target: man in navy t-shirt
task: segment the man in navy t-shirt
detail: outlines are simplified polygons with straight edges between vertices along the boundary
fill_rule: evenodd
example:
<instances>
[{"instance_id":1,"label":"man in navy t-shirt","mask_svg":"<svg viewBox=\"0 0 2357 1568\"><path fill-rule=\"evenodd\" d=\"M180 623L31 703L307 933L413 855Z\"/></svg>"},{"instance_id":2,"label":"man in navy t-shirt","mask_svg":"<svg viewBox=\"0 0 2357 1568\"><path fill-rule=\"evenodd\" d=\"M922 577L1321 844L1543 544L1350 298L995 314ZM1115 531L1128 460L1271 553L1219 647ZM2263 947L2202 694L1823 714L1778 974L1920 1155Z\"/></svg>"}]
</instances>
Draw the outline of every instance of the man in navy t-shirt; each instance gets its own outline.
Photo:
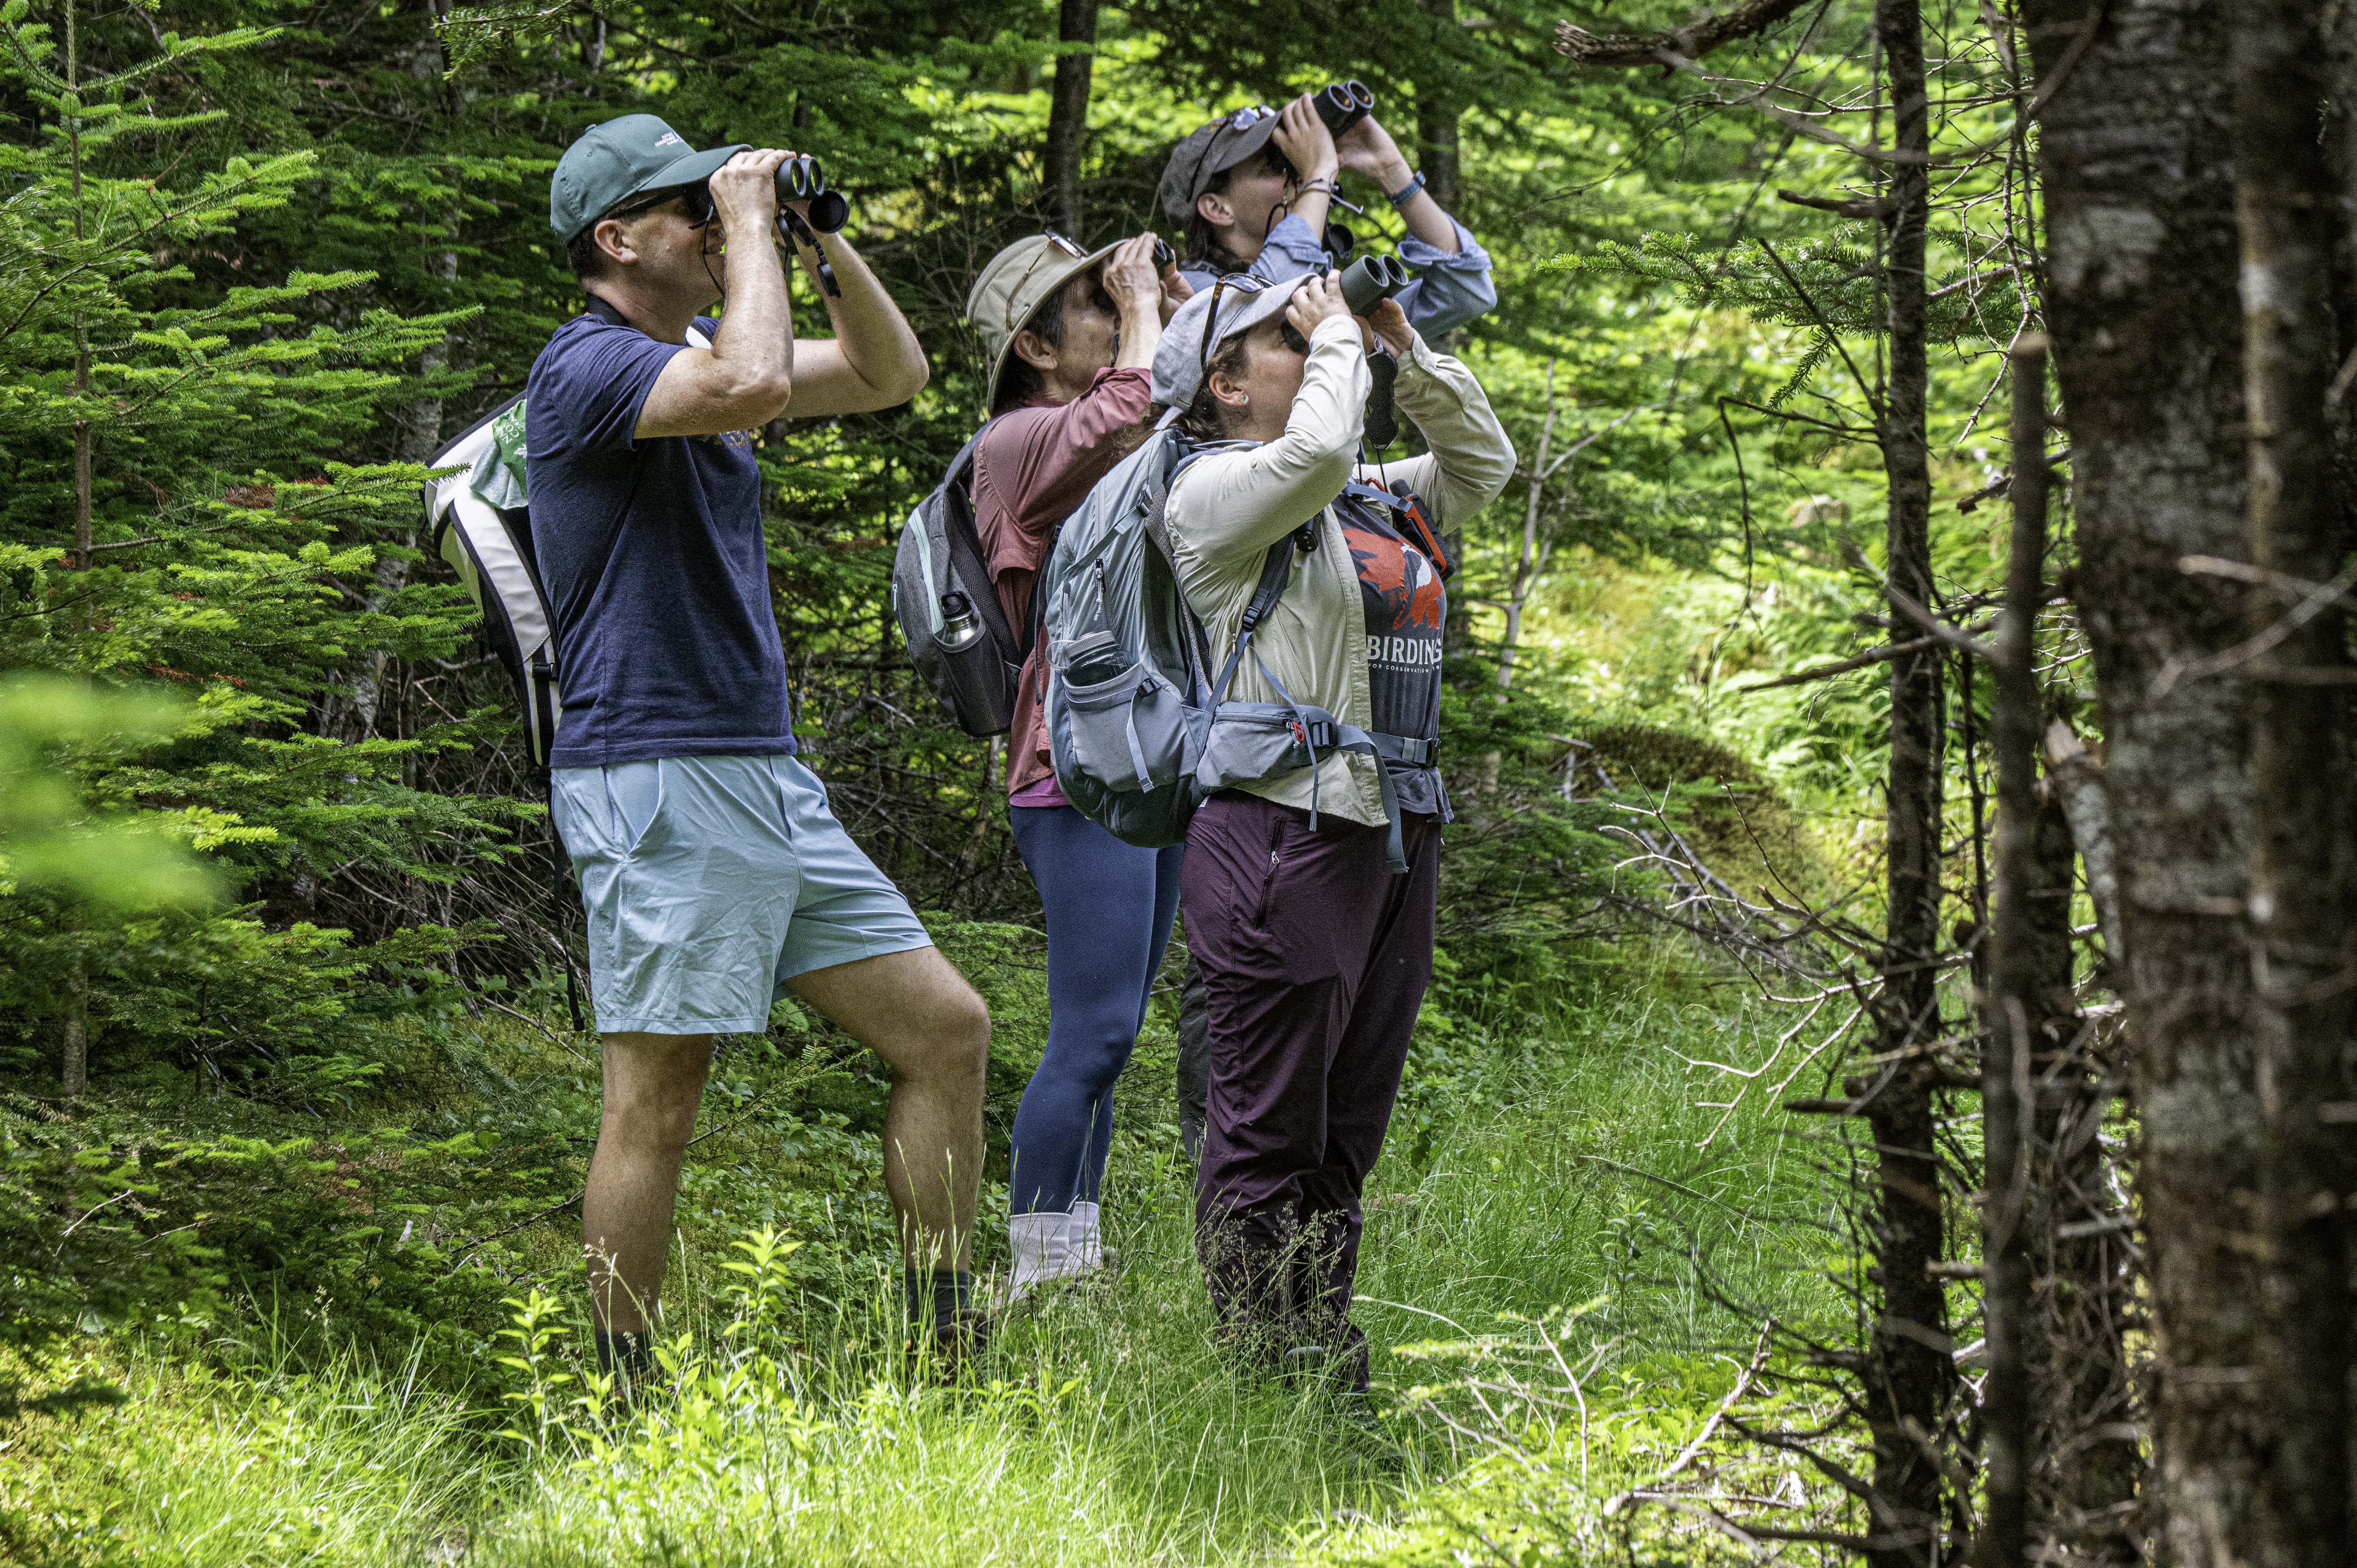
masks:
<instances>
[{"instance_id":1,"label":"man in navy t-shirt","mask_svg":"<svg viewBox=\"0 0 2357 1568\"><path fill-rule=\"evenodd\" d=\"M593 127L566 151L552 181L551 218L592 307L559 328L533 367L526 389L527 487L534 553L555 616L562 706L552 757L552 812L582 886L604 1069L604 1115L582 1203L601 1365L628 1380L645 1376L681 1167L716 1034L762 1032L774 1001L791 990L885 1058L896 1074L884 1136L887 1183L900 1214L911 1318L953 1353L969 1341L967 1257L983 1153L981 1106L990 1024L982 1001L931 945L905 900L834 821L820 782L795 758L784 664L773 611L751 430L784 413L813 417L889 407L913 396L928 375L915 336L865 263L837 234L795 240L814 283L824 262L841 293L821 287L835 337L796 341L776 232L775 171L790 154L739 145L697 152L654 115L636 114Z\"/></svg>"}]
</instances>

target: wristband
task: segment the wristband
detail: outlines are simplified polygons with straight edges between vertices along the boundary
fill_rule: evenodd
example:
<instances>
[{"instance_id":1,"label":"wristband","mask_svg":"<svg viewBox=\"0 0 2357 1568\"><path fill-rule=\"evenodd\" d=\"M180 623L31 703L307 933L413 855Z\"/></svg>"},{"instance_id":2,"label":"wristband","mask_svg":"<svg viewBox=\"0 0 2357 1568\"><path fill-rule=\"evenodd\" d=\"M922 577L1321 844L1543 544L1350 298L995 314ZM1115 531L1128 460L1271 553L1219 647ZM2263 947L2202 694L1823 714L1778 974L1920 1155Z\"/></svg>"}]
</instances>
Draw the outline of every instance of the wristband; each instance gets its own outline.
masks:
<instances>
[{"instance_id":1,"label":"wristband","mask_svg":"<svg viewBox=\"0 0 2357 1568\"><path fill-rule=\"evenodd\" d=\"M1414 175L1408 184L1388 197L1390 201L1396 209L1414 198L1425 186L1425 177L1420 171Z\"/></svg>"}]
</instances>

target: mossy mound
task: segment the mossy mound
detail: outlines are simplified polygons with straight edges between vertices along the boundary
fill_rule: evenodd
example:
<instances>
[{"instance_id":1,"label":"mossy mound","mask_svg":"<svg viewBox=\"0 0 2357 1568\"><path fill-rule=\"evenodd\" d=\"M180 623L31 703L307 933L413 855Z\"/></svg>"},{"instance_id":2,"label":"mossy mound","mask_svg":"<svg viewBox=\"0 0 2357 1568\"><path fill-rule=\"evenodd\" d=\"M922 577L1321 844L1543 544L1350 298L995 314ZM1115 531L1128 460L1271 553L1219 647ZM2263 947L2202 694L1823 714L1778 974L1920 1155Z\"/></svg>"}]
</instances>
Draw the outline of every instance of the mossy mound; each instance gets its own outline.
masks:
<instances>
[{"instance_id":1,"label":"mossy mound","mask_svg":"<svg viewBox=\"0 0 2357 1568\"><path fill-rule=\"evenodd\" d=\"M1836 880L1833 862L1807 823L1751 761L1720 743L1679 730L1630 722L1579 726L1569 738L1582 750L1574 773L1577 787L1598 791L1642 791L1652 798L1672 825L1710 869L1747 898L1760 900L1763 888L1786 904L1815 903L1832 895Z\"/></svg>"}]
</instances>

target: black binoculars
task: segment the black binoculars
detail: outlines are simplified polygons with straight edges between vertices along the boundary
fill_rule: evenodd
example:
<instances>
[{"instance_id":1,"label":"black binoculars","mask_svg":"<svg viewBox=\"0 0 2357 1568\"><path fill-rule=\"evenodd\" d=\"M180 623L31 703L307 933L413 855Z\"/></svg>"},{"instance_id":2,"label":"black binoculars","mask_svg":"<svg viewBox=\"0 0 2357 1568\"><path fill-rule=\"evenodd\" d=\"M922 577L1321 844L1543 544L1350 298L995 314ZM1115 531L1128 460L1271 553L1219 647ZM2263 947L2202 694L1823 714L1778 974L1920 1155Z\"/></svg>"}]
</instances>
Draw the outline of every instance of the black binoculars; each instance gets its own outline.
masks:
<instances>
[{"instance_id":1,"label":"black binoculars","mask_svg":"<svg viewBox=\"0 0 2357 1568\"><path fill-rule=\"evenodd\" d=\"M1358 79L1330 83L1315 94L1312 101L1315 110L1332 135L1339 138L1372 111L1375 100L1371 89Z\"/></svg>"},{"instance_id":2,"label":"black binoculars","mask_svg":"<svg viewBox=\"0 0 2357 1568\"><path fill-rule=\"evenodd\" d=\"M781 207L790 200L809 202L808 225L812 230L824 234L839 231L849 217L848 200L838 191L829 189L820 160L807 155L788 159L778 167L775 177L777 198Z\"/></svg>"},{"instance_id":3,"label":"black binoculars","mask_svg":"<svg viewBox=\"0 0 2357 1568\"><path fill-rule=\"evenodd\" d=\"M1411 281L1405 266L1394 255L1371 255L1361 258L1340 273L1339 280L1348 309L1354 316L1367 315L1376 304L1399 293Z\"/></svg>"},{"instance_id":4,"label":"black binoculars","mask_svg":"<svg viewBox=\"0 0 2357 1568\"><path fill-rule=\"evenodd\" d=\"M1176 260L1175 252L1166 240L1157 237L1155 242L1151 260L1157 270L1170 266Z\"/></svg>"}]
</instances>

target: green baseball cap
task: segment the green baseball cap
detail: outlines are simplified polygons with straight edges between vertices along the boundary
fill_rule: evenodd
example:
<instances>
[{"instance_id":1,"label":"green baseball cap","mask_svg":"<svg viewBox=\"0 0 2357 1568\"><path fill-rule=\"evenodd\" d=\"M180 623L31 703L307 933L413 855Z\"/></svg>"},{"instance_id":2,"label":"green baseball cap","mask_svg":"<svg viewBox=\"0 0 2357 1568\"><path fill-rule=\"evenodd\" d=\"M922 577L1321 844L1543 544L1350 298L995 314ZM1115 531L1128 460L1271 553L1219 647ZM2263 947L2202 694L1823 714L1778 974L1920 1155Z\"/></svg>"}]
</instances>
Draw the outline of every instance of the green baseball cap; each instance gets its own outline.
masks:
<instances>
[{"instance_id":1,"label":"green baseball cap","mask_svg":"<svg viewBox=\"0 0 2357 1568\"><path fill-rule=\"evenodd\" d=\"M560 159L551 184L550 221L560 241L566 244L615 205L635 195L670 188L700 184L750 144L737 144L698 152L660 117L636 113L592 126L569 146Z\"/></svg>"}]
</instances>

